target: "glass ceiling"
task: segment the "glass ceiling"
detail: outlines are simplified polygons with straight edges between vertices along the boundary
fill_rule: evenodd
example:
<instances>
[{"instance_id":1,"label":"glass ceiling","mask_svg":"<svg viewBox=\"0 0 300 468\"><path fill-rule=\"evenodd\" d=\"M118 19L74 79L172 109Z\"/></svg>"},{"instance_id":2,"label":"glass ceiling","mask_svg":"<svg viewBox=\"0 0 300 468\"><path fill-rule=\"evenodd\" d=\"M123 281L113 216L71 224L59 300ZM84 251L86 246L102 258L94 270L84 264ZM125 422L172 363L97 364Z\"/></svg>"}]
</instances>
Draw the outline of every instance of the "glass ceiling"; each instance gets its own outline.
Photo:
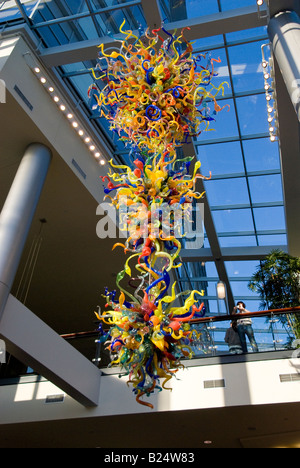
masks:
<instances>
[{"instance_id":1,"label":"glass ceiling","mask_svg":"<svg viewBox=\"0 0 300 468\"><path fill-rule=\"evenodd\" d=\"M224 95L219 101L220 105L230 104L230 111L225 110L219 114L214 126L215 131L202 133L194 142L195 151L202 164L202 173L208 175L212 171L212 179L205 183L207 197L221 248L228 247L248 247L278 245L286 246L287 242L280 159L278 142L271 142L269 136L261 50L261 45L268 42L267 29L263 27L221 35L213 35L193 41L195 53L208 52L215 58L221 57L222 62L216 68L217 75L215 85L227 81ZM126 29L146 30L147 24L141 0L36 0L32 1L12 1L0 2L0 23L17 23L25 20L42 41L45 48L96 39L117 34L122 21L126 18ZM162 17L167 27L170 22L212 15L239 7L256 6L256 0L165 0L158 0ZM90 117L106 132L115 149L115 154L125 162L129 162L128 151L113 133L109 131L107 122L93 110L93 101L88 99L87 90L94 80L89 69L96 65L95 60L77 63L66 64L58 68L61 77L72 86L89 111ZM188 263L180 272L181 286L186 289L192 281L188 278L196 278L191 286L197 289L205 286L208 311L216 312L216 295L215 286L218 276L214 262L204 264ZM250 310L259 310L258 298L248 290L247 283L259 262L254 260L250 262L231 261L225 263L235 300L244 298ZM209 239L205 238L205 248L210 246Z\"/></svg>"}]
</instances>

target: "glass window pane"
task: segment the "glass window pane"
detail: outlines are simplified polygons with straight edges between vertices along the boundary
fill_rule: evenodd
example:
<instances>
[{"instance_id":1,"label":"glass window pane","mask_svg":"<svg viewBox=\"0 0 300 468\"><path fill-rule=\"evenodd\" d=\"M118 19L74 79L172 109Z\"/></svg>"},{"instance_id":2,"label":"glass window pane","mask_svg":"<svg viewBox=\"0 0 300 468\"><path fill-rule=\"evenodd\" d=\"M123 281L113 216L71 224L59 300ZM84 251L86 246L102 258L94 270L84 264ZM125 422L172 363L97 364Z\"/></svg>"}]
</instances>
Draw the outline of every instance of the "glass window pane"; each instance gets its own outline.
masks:
<instances>
[{"instance_id":1,"label":"glass window pane","mask_svg":"<svg viewBox=\"0 0 300 468\"><path fill-rule=\"evenodd\" d=\"M222 111L218 113L216 117L216 121L211 121L207 131L203 131L200 136L197 137L198 141L202 141L218 139L218 140L229 137L233 137L237 138L239 134L238 135L238 130L236 117L234 105L233 100L229 99L221 100L219 102L220 107L226 106L230 107L225 107ZM205 127L203 124L202 131Z\"/></svg>"},{"instance_id":2,"label":"glass window pane","mask_svg":"<svg viewBox=\"0 0 300 468\"><path fill-rule=\"evenodd\" d=\"M242 142L243 146L247 170L248 172L257 171L272 170L276 170L280 169L280 162L279 147L278 143L272 143L269 138L264 138L260 139L247 140Z\"/></svg>"},{"instance_id":3,"label":"glass window pane","mask_svg":"<svg viewBox=\"0 0 300 468\"><path fill-rule=\"evenodd\" d=\"M256 269L259 264L259 261L255 260L253 261L229 261L225 262L226 269L229 276L230 277L245 277L249 278L255 273Z\"/></svg>"},{"instance_id":4,"label":"glass window pane","mask_svg":"<svg viewBox=\"0 0 300 468\"><path fill-rule=\"evenodd\" d=\"M255 219L256 227L258 231L281 230L285 230L286 226L285 221L285 215L283 207L270 207L266 208L256 208L253 210Z\"/></svg>"},{"instance_id":5,"label":"glass window pane","mask_svg":"<svg viewBox=\"0 0 300 468\"><path fill-rule=\"evenodd\" d=\"M195 18L206 15L217 13L219 13L218 1L216 0L181 0L181 3L185 1L187 10L187 18ZM178 0L171 2L176 5L176 3L179 3Z\"/></svg>"},{"instance_id":6,"label":"glass window pane","mask_svg":"<svg viewBox=\"0 0 300 468\"><path fill-rule=\"evenodd\" d=\"M287 245L287 236L285 235L265 235L263 236L258 236L258 239L259 245L263 246L274 245Z\"/></svg>"},{"instance_id":7,"label":"glass window pane","mask_svg":"<svg viewBox=\"0 0 300 468\"><path fill-rule=\"evenodd\" d=\"M166 15L169 21L178 21L191 18L213 14L219 12L218 1L216 0L159 0L163 15Z\"/></svg>"},{"instance_id":8,"label":"glass window pane","mask_svg":"<svg viewBox=\"0 0 300 468\"><path fill-rule=\"evenodd\" d=\"M244 167L240 142L231 142L229 143L225 143L197 146L198 158L202 162L201 171L203 175L208 175L211 170L212 176L226 174L244 173Z\"/></svg>"},{"instance_id":9,"label":"glass window pane","mask_svg":"<svg viewBox=\"0 0 300 468\"><path fill-rule=\"evenodd\" d=\"M256 95L243 97L236 99L237 105L239 118L240 122L241 134L244 135L250 135L269 134L269 128L267 118L267 106L266 102L265 93L260 95Z\"/></svg>"},{"instance_id":10,"label":"glass window pane","mask_svg":"<svg viewBox=\"0 0 300 468\"><path fill-rule=\"evenodd\" d=\"M193 40L193 45L194 51L200 50L205 52L208 48L212 48L213 46L224 47L224 39L222 35L215 35L217 36L212 36L204 38Z\"/></svg>"},{"instance_id":11,"label":"glass window pane","mask_svg":"<svg viewBox=\"0 0 300 468\"><path fill-rule=\"evenodd\" d=\"M232 281L231 284L232 291L234 296L237 297L245 297L250 296L254 298L258 297L257 293L256 293L252 291L248 288L248 281Z\"/></svg>"},{"instance_id":12,"label":"glass window pane","mask_svg":"<svg viewBox=\"0 0 300 468\"><path fill-rule=\"evenodd\" d=\"M257 246L256 236L240 236L236 235L238 236L226 237L219 237L219 242L221 247L244 247Z\"/></svg>"},{"instance_id":13,"label":"glass window pane","mask_svg":"<svg viewBox=\"0 0 300 468\"><path fill-rule=\"evenodd\" d=\"M211 60L212 58L216 60L220 60L222 62L214 62L214 70L216 75L212 81L213 86L217 88L221 85L223 87L217 96L218 101L218 96L221 97L223 92L222 89L224 90L224 96L233 94L231 87L230 81L230 77L227 59L226 52L224 48L216 49L207 55L208 59ZM220 101L220 107L224 106ZM215 91L212 93L215 94Z\"/></svg>"},{"instance_id":14,"label":"glass window pane","mask_svg":"<svg viewBox=\"0 0 300 468\"><path fill-rule=\"evenodd\" d=\"M216 267L214 262L206 262L204 268L205 273L206 271L206 276L210 278L214 278L218 277L218 275Z\"/></svg>"},{"instance_id":15,"label":"glass window pane","mask_svg":"<svg viewBox=\"0 0 300 468\"><path fill-rule=\"evenodd\" d=\"M259 300L254 300L252 299L250 300L251 299L247 300L247 304L246 305L248 310L252 312L256 312L262 310L261 307L261 301ZM254 326L257 324L257 320L256 318ZM264 324L265 322L265 318L263 318ZM263 329L263 326L262 327Z\"/></svg>"},{"instance_id":16,"label":"glass window pane","mask_svg":"<svg viewBox=\"0 0 300 468\"><path fill-rule=\"evenodd\" d=\"M268 176L249 177L249 186L250 186L252 202L255 203L278 202L283 202L283 197L282 180L281 175L266 175Z\"/></svg>"},{"instance_id":17,"label":"glass window pane","mask_svg":"<svg viewBox=\"0 0 300 468\"><path fill-rule=\"evenodd\" d=\"M235 179L212 180L205 183L205 187L207 191L208 197L209 202L211 206L220 206L229 205L246 204L250 204L249 195L246 180L245 178L237 178Z\"/></svg>"},{"instance_id":18,"label":"glass window pane","mask_svg":"<svg viewBox=\"0 0 300 468\"><path fill-rule=\"evenodd\" d=\"M239 0L238 2L235 0L221 0L221 5L222 11L232 10L243 7L248 6L253 6L254 3L253 0Z\"/></svg>"},{"instance_id":19,"label":"glass window pane","mask_svg":"<svg viewBox=\"0 0 300 468\"><path fill-rule=\"evenodd\" d=\"M230 47L228 48L230 65L231 67L235 94L236 93L264 89L264 82L263 69L261 64L262 58L261 45L264 43L257 42L246 44Z\"/></svg>"},{"instance_id":20,"label":"glass window pane","mask_svg":"<svg viewBox=\"0 0 300 468\"><path fill-rule=\"evenodd\" d=\"M231 210L213 211L212 213L216 228L217 232L227 233L233 233L254 232L254 228L252 214L250 209L243 209L239 210Z\"/></svg>"},{"instance_id":21,"label":"glass window pane","mask_svg":"<svg viewBox=\"0 0 300 468\"><path fill-rule=\"evenodd\" d=\"M265 27L254 28L226 34L226 38L228 43L229 43L248 40L254 38L264 38L265 42L269 41L268 37L267 26L263 26Z\"/></svg>"}]
</instances>

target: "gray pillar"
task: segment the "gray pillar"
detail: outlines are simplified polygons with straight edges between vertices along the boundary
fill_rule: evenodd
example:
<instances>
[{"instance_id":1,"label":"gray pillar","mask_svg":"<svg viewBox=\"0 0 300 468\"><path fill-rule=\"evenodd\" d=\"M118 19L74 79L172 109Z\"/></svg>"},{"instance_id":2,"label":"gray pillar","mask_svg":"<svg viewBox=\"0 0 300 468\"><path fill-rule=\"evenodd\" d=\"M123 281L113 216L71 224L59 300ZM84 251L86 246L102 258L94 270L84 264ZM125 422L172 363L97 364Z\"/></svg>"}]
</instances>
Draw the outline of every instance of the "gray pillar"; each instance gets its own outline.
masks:
<instances>
[{"instance_id":1,"label":"gray pillar","mask_svg":"<svg viewBox=\"0 0 300 468\"><path fill-rule=\"evenodd\" d=\"M26 241L49 167L51 159L51 154L50 150L41 144L36 143L29 146L24 155L5 203L0 216L0 320L12 287Z\"/></svg>"},{"instance_id":2,"label":"gray pillar","mask_svg":"<svg viewBox=\"0 0 300 468\"><path fill-rule=\"evenodd\" d=\"M269 36L273 46L273 50L280 69L299 120L300 120L300 19L296 12L292 11L284 11L274 16L270 21L268 28Z\"/></svg>"}]
</instances>

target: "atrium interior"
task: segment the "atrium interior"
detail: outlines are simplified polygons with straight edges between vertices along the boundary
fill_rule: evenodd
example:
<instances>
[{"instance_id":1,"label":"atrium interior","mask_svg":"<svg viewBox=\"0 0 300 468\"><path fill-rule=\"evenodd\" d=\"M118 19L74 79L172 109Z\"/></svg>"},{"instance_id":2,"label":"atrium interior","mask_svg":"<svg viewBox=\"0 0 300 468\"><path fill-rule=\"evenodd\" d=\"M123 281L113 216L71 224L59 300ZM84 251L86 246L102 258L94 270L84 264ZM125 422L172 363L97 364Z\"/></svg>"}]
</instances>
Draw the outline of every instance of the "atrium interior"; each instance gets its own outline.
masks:
<instances>
[{"instance_id":1,"label":"atrium interior","mask_svg":"<svg viewBox=\"0 0 300 468\"><path fill-rule=\"evenodd\" d=\"M11 236L13 253L21 235L24 243L9 281L6 265L12 260L0 242L0 344L0 447L52 447L155 448L182 447L211 448L300 448L300 366L296 347L300 333L296 307L271 311L258 292L249 287L249 282L267 256L276 250L300 258L300 184L300 135L299 131L300 105L300 2L296 0L7 0L0 3L0 211L0 238L6 203L16 201L7 196L17 183L23 156L33 157L35 151L46 159L43 167L30 185L20 180L19 194L27 207L34 189L39 193L34 212L26 226L27 208L18 229ZM201 174L206 177L197 181L197 190L204 194L202 220L194 247L184 239L175 278L179 294L187 290L202 290L205 315L194 324L196 337L193 353L182 361L186 368L175 381L173 391L153 397L155 410L138 405L122 370L109 367L109 354L98 340L99 322L93 312L105 308L104 290L114 291L118 272L122 271L126 259L121 250L113 249L117 239L96 235L102 213L99 209L105 197L104 183L110 164L132 166L134 160L130 148L104 117L91 90L103 86L95 77L102 43L110 51L119 50L122 39L120 29L125 19L125 28L142 38L146 32L164 28L163 34L184 30L185 38L193 43L193 55L215 60L214 87L222 89L216 100L223 110L213 118L209 129L187 141L178 151L180 159L192 157L201 162ZM248 342L248 352L237 355L230 354L225 336L230 327L234 308L242 300L251 314L258 354ZM297 32L281 36L284 15L293 20ZM162 436L157 435L160 426L166 428Z\"/></svg>"}]
</instances>

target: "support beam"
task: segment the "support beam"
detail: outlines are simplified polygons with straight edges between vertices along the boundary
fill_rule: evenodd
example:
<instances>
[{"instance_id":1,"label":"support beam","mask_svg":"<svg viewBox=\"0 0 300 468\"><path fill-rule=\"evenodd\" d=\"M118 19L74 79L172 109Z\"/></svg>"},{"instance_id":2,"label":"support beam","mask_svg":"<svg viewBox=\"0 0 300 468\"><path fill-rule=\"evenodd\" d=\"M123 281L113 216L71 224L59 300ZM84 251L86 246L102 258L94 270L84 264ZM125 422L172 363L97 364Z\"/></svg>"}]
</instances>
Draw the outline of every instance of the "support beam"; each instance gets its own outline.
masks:
<instances>
[{"instance_id":1,"label":"support beam","mask_svg":"<svg viewBox=\"0 0 300 468\"><path fill-rule=\"evenodd\" d=\"M158 0L152 0L151 2L148 0L141 0L141 2L144 14L147 24L150 29L151 30L155 28L160 28L161 26L162 20L158 3Z\"/></svg>"},{"instance_id":2,"label":"support beam","mask_svg":"<svg viewBox=\"0 0 300 468\"><path fill-rule=\"evenodd\" d=\"M46 177L52 156L50 150L41 144L32 144L27 149L24 155L5 203L0 216L0 318L11 290L31 225Z\"/></svg>"},{"instance_id":3,"label":"support beam","mask_svg":"<svg viewBox=\"0 0 300 468\"><path fill-rule=\"evenodd\" d=\"M0 338L4 340L6 345L6 350L23 363L50 381L64 392L81 404L87 407L93 407L99 405L99 398L101 371L86 358L16 299L10 295L0 322Z\"/></svg>"},{"instance_id":4,"label":"support beam","mask_svg":"<svg viewBox=\"0 0 300 468\"><path fill-rule=\"evenodd\" d=\"M31 23L24 7L20 0L15 0L15 2L21 14L21 15L28 26L31 27Z\"/></svg>"},{"instance_id":5,"label":"support beam","mask_svg":"<svg viewBox=\"0 0 300 468\"><path fill-rule=\"evenodd\" d=\"M232 310L235 304L231 286L229 280L224 261L222 258L222 254L218 238L207 195L200 201L204 203L204 221L205 229L210 245L211 249L200 249L199 251L191 249L189 250L183 250L180 257L183 262L194 262L209 261L208 259L204 260L199 260L197 254L201 255L204 250L208 250L211 256L211 261L215 262L216 269L220 280L226 285L229 310ZM198 179L197 184L197 191L201 193L205 192L205 187L202 179ZM191 147L188 145L183 145L183 155L186 157L191 155ZM197 151L193 147L193 153L197 155Z\"/></svg>"},{"instance_id":6,"label":"support beam","mask_svg":"<svg viewBox=\"0 0 300 468\"><path fill-rule=\"evenodd\" d=\"M300 122L300 19L296 12L292 11L285 11L278 14L270 20L268 28L269 36L273 46L273 51L275 56L297 115Z\"/></svg>"},{"instance_id":7,"label":"support beam","mask_svg":"<svg viewBox=\"0 0 300 468\"><path fill-rule=\"evenodd\" d=\"M283 245L278 246L274 245L274 246L246 247L229 247L220 249L220 258L223 262L228 261L239 261L262 260L269 254L274 250L281 250L287 253L288 251L288 247ZM181 253L181 257L182 261L187 262L201 262L214 261L214 257L212 249L206 248L196 250L187 250L183 249Z\"/></svg>"},{"instance_id":8,"label":"support beam","mask_svg":"<svg viewBox=\"0 0 300 468\"><path fill-rule=\"evenodd\" d=\"M259 18L258 15L257 7L255 4L252 6L244 7L200 17L168 23L168 29L171 33L175 30L180 30L187 26L191 29L186 31L185 32L185 37L189 40L193 40L217 35L221 35L244 30L250 29L267 25L267 17ZM262 13L267 13L266 9L262 8Z\"/></svg>"},{"instance_id":9,"label":"support beam","mask_svg":"<svg viewBox=\"0 0 300 468\"><path fill-rule=\"evenodd\" d=\"M214 35L220 35L232 32L240 31L267 25L267 18L259 19L256 5L248 7L238 8L237 9L196 18L168 23L167 28L170 32L179 31L187 26L191 29L185 31L185 35L187 39L192 40L207 37ZM97 59L99 50L97 47L101 42L107 47L119 46L111 37L107 36L101 38L54 47L48 48L42 51L40 57L46 66L53 67L88 60ZM151 14L149 10L150 5L153 6L149 0L143 0L143 4L147 20L152 24L156 24L160 19L159 9L155 0L154 8ZM125 37L121 34L114 37L119 40ZM138 36L138 30L133 33Z\"/></svg>"}]
</instances>

